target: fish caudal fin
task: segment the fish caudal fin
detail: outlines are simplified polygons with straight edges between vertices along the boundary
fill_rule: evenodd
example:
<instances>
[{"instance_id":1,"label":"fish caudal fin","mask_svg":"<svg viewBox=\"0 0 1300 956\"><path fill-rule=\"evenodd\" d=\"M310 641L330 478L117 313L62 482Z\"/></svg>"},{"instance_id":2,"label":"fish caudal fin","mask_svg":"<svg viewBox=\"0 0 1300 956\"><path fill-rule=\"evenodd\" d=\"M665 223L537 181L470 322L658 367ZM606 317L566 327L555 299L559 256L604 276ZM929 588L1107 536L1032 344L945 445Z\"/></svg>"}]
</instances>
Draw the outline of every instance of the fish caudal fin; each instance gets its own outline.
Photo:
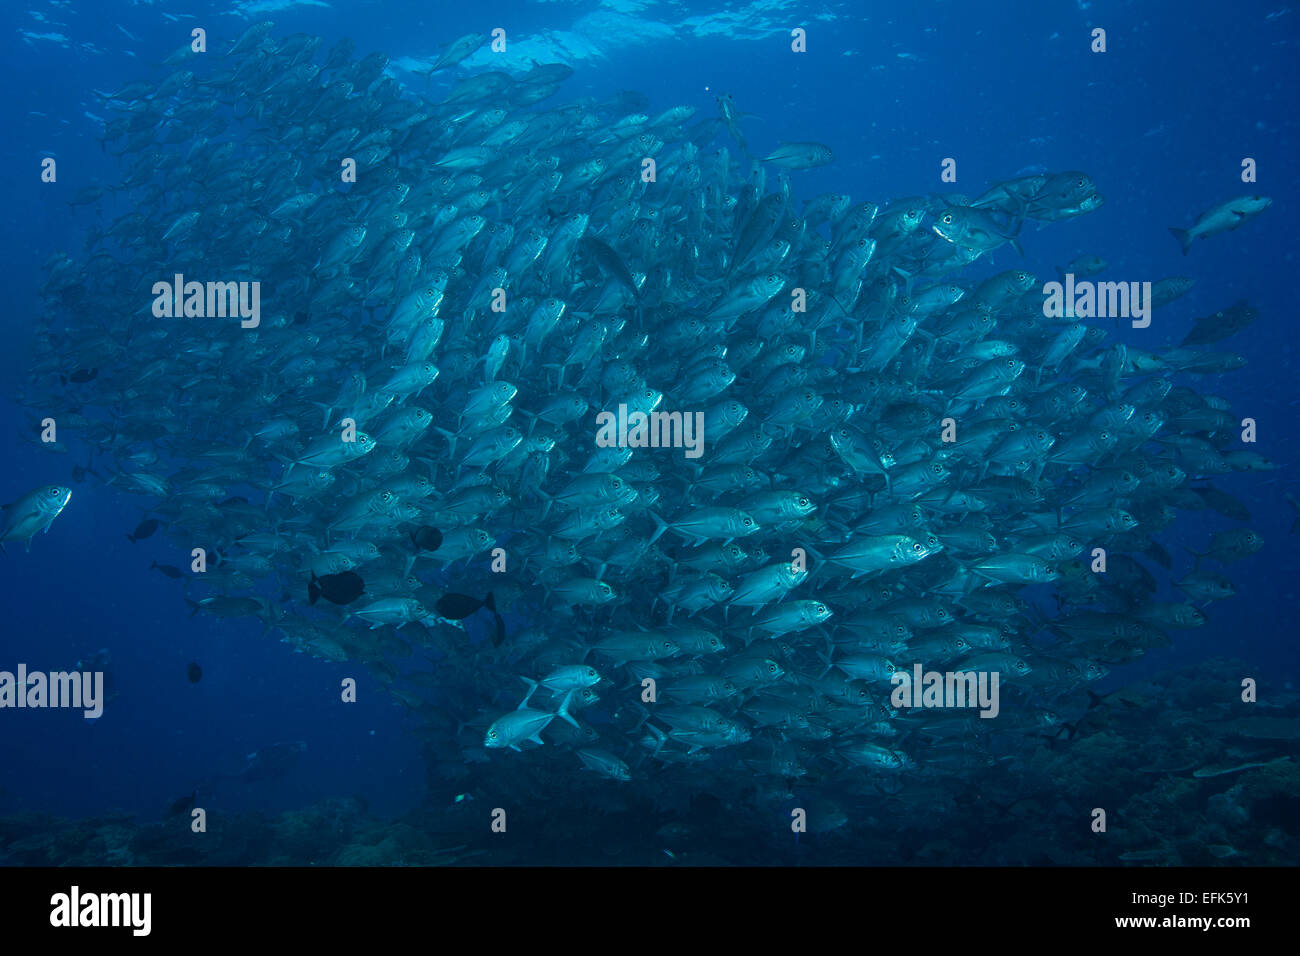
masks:
<instances>
[{"instance_id":1,"label":"fish caudal fin","mask_svg":"<svg viewBox=\"0 0 1300 956\"><path fill-rule=\"evenodd\" d=\"M559 707L554 715L564 720L576 729L581 729L576 720L568 713L568 706L574 693L572 690L567 692L561 702Z\"/></svg>"},{"instance_id":2,"label":"fish caudal fin","mask_svg":"<svg viewBox=\"0 0 1300 956\"><path fill-rule=\"evenodd\" d=\"M651 512L651 516L655 523L656 529L649 542L652 545L668 530L669 526L658 514Z\"/></svg>"},{"instance_id":3,"label":"fish caudal fin","mask_svg":"<svg viewBox=\"0 0 1300 956\"><path fill-rule=\"evenodd\" d=\"M1173 227L1169 227L1169 231L1179 243L1184 257L1188 254L1192 240L1190 236L1189 230Z\"/></svg>"}]
</instances>

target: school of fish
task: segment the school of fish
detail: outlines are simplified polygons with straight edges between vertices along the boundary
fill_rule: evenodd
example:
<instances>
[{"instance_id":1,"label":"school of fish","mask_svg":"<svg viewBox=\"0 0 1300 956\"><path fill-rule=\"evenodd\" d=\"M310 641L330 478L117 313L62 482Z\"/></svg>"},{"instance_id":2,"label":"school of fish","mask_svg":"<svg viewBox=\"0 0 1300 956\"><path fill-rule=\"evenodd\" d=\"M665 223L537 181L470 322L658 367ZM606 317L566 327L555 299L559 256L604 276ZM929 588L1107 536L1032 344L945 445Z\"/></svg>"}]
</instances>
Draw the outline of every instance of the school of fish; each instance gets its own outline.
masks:
<instances>
[{"instance_id":1,"label":"school of fish","mask_svg":"<svg viewBox=\"0 0 1300 956\"><path fill-rule=\"evenodd\" d=\"M86 248L48 261L36 355L23 397L35 442L49 418L88 474L142 497L140 538L160 526L186 557L176 569L194 612L259 620L267 633L323 660L359 662L446 750L471 762L552 761L610 779L704 785L710 774L743 772L777 793L801 777L902 794L990 764L1025 739L1064 734L1086 683L1205 622L1204 607L1236 593L1225 566L1260 549L1261 535L1245 526L1218 533L1192 566L1167 537L1182 511L1212 509L1240 523L1251 516L1215 479L1272 466L1240 440L1240 417L1197 381L1242 366L1240 357L1206 348L1256 318L1246 302L1200 321L1183 348L1151 352L1113 342L1108 321L1045 318L1043 279L1015 266L1026 225L1065 222L1102 206L1092 178L1071 170L1000 181L972 200L953 193L874 202L835 193L797 199L789 172L834 162L829 147L789 142L763 159L750 158L730 96L712 118L680 105L650 111L641 97L557 103L568 66L464 75L437 99L386 74L387 56L253 26L227 53L170 55L159 78L105 93L105 150L117 157L121 178L74 197ZM925 669L999 673L1002 699L996 720L967 709L893 707L891 674ZM156 317L154 286L177 275L201 282L260 283L260 317L255 327L230 314ZM702 412L702 451L597 443L596 415ZM54 484L8 512L0 543L47 530L71 489ZM473 36L454 42L430 72L437 79L482 44ZM1157 309L1188 290L1190 278L1156 282ZM1066 267L1079 279L1107 268L1092 254ZM1177 599L1154 598L1171 576ZM1179 234L1183 249L1212 230Z\"/></svg>"}]
</instances>

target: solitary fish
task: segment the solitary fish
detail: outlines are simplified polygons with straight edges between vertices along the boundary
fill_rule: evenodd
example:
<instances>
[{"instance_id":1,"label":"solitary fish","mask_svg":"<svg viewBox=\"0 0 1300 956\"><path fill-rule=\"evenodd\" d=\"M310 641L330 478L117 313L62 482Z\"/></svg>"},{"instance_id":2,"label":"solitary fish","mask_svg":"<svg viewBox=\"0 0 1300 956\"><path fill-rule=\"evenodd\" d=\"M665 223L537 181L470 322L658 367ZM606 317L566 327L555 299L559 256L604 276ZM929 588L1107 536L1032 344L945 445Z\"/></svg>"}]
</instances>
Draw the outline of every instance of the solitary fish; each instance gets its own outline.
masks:
<instances>
[{"instance_id":1,"label":"solitary fish","mask_svg":"<svg viewBox=\"0 0 1300 956\"><path fill-rule=\"evenodd\" d=\"M1217 342L1236 334L1254 322L1260 313L1243 300L1226 309L1221 310L1213 314L1196 319L1194 327L1182 341L1181 346L1207 345Z\"/></svg>"},{"instance_id":2,"label":"solitary fish","mask_svg":"<svg viewBox=\"0 0 1300 956\"><path fill-rule=\"evenodd\" d=\"M1248 196L1229 200L1201 214L1190 229L1168 228L1172 235L1179 241L1183 255L1187 255L1193 241L1210 237L1228 231L1235 230L1247 221L1262 213L1271 203L1271 198L1258 196Z\"/></svg>"},{"instance_id":3,"label":"solitary fish","mask_svg":"<svg viewBox=\"0 0 1300 956\"><path fill-rule=\"evenodd\" d=\"M37 532L47 532L54 519L60 514L70 499L71 490L65 487L50 485L28 493L12 503L4 506L3 518L0 522L0 552L5 551L4 541L25 539L26 549L30 552L30 542Z\"/></svg>"},{"instance_id":4,"label":"solitary fish","mask_svg":"<svg viewBox=\"0 0 1300 956\"><path fill-rule=\"evenodd\" d=\"M364 592L364 581L360 575L352 571L344 571L336 574L329 574L319 577L312 573L308 588L309 603L314 605L320 597L338 605L346 605L357 599Z\"/></svg>"},{"instance_id":5,"label":"solitary fish","mask_svg":"<svg viewBox=\"0 0 1300 956\"><path fill-rule=\"evenodd\" d=\"M194 683L198 683L202 677L202 669L200 665L195 662L190 662L186 668L186 672L189 682Z\"/></svg>"},{"instance_id":6,"label":"solitary fish","mask_svg":"<svg viewBox=\"0 0 1300 956\"><path fill-rule=\"evenodd\" d=\"M442 545L443 535L439 529L425 525L410 533L410 537L415 547L423 551L436 551Z\"/></svg>"},{"instance_id":7,"label":"solitary fish","mask_svg":"<svg viewBox=\"0 0 1300 956\"><path fill-rule=\"evenodd\" d=\"M482 601L472 597L457 593L447 593L435 603L435 610L439 616L452 621L464 620L481 609L486 609L492 612L497 627L493 642L495 646L499 646L504 638L504 621L496 609L493 595L490 591Z\"/></svg>"},{"instance_id":8,"label":"solitary fish","mask_svg":"<svg viewBox=\"0 0 1300 956\"><path fill-rule=\"evenodd\" d=\"M192 792L176 799L168 808L167 815L169 818L181 815L190 812L197 804L197 797L198 791L197 789Z\"/></svg>"},{"instance_id":9,"label":"solitary fish","mask_svg":"<svg viewBox=\"0 0 1300 956\"><path fill-rule=\"evenodd\" d=\"M822 144L810 142L784 143L762 160L784 168L793 169L807 169L826 165L833 161L834 155L830 148Z\"/></svg>"},{"instance_id":10,"label":"solitary fish","mask_svg":"<svg viewBox=\"0 0 1300 956\"><path fill-rule=\"evenodd\" d=\"M181 579L183 575L179 568L169 565L160 565L155 562L150 564L150 569L155 569L166 576L175 579Z\"/></svg>"},{"instance_id":11,"label":"solitary fish","mask_svg":"<svg viewBox=\"0 0 1300 956\"><path fill-rule=\"evenodd\" d=\"M454 66L474 52L482 45L484 38L482 34L471 34L462 37L450 43L425 73L429 75L437 71Z\"/></svg>"},{"instance_id":12,"label":"solitary fish","mask_svg":"<svg viewBox=\"0 0 1300 956\"><path fill-rule=\"evenodd\" d=\"M160 523L157 519L147 518L140 523L132 534L126 535L131 542L135 543L139 540L151 537L160 525Z\"/></svg>"},{"instance_id":13,"label":"solitary fish","mask_svg":"<svg viewBox=\"0 0 1300 956\"><path fill-rule=\"evenodd\" d=\"M574 692L568 690L555 712L534 710L526 707L538 686L536 682L523 678L529 685L528 693L515 711L505 714L493 722L485 735L484 746L490 749L507 748L520 751L519 743L527 741L543 745L540 734L557 716L580 729L577 723L567 711Z\"/></svg>"}]
</instances>

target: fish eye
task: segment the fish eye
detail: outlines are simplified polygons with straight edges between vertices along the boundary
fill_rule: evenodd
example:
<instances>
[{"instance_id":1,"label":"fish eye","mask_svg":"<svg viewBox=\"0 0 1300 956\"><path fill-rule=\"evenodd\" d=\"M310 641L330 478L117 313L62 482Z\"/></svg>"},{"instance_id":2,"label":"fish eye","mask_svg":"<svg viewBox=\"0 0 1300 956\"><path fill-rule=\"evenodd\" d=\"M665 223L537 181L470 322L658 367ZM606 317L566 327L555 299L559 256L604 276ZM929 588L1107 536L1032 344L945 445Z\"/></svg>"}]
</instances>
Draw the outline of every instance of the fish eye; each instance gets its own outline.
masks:
<instances>
[{"instance_id":1,"label":"fish eye","mask_svg":"<svg viewBox=\"0 0 1300 956\"><path fill-rule=\"evenodd\" d=\"M749 526L753 524L753 520L749 518L745 518L743 522L744 526Z\"/></svg>"},{"instance_id":2,"label":"fish eye","mask_svg":"<svg viewBox=\"0 0 1300 956\"><path fill-rule=\"evenodd\" d=\"M488 731L488 737L492 739L496 739L498 737L498 733L495 731Z\"/></svg>"},{"instance_id":3,"label":"fish eye","mask_svg":"<svg viewBox=\"0 0 1300 956\"><path fill-rule=\"evenodd\" d=\"M950 224L953 218L951 214L946 214L940 219L946 224Z\"/></svg>"}]
</instances>

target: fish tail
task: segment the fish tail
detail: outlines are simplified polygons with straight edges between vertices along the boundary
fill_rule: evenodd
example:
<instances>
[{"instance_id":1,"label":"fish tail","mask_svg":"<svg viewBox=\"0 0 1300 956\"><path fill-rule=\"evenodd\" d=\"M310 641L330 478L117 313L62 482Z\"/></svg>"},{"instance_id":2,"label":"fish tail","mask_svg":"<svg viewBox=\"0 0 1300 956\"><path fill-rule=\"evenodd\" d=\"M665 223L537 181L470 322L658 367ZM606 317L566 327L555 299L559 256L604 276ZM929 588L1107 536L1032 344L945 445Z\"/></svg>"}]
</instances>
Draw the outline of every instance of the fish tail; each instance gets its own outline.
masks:
<instances>
[{"instance_id":1,"label":"fish tail","mask_svg":"<svg viewBox=\"0 0 1300 956\"><path fill-rule=\"evenodd\" d=\"M825 668L819 676L819 680L824 679L834 666L832 657L828 654L824 655L818 652L817 657L825 664Z\"/></svg>"},{"instance_id":2,"label":"fish tail","mask_svg":"<svg viewBox=\"0 0 1300 956\"><path fill-rule=\"evenodd\" d=\"M651 516L655 523L656 529L648 544L652 544L659 539L668 528L668 524L655 512L650 512Z\"/></svg>"},{"instance_id":3,"label":"fish tail","mask_svg":"<svg viewBox=\"0 0 1300 956\"><path fill-rule=\"evenodd\" d=\"M568 691L562 700L559 707L554 715L564 720L576 729L581 729L578 723L568 712L568 707L573 695L574 691Z\"/></svg>"},{"instance_id":4,"label":"fish tail","mask_svg":"<svg viewBox=\"0 0 1300 956\"><path fill-rule=\"evenodd\" d=\"M529 691L517 709L523 709L527 704L539 686L537 682L525 677L520 677L529 687Z\"/></svg>"},{"instance_id":5,"label":"fish tail","mask_svg":"<svg viewBox=\"0 0 1300 956\"><path fill-rule=\"evenodd\" d=\"M1179 243L1184 257L1188 254L1190 247L1192 241L1188 230L1174 227L1169 227L1169 231Z\"/></svg>"}]
</instances>

